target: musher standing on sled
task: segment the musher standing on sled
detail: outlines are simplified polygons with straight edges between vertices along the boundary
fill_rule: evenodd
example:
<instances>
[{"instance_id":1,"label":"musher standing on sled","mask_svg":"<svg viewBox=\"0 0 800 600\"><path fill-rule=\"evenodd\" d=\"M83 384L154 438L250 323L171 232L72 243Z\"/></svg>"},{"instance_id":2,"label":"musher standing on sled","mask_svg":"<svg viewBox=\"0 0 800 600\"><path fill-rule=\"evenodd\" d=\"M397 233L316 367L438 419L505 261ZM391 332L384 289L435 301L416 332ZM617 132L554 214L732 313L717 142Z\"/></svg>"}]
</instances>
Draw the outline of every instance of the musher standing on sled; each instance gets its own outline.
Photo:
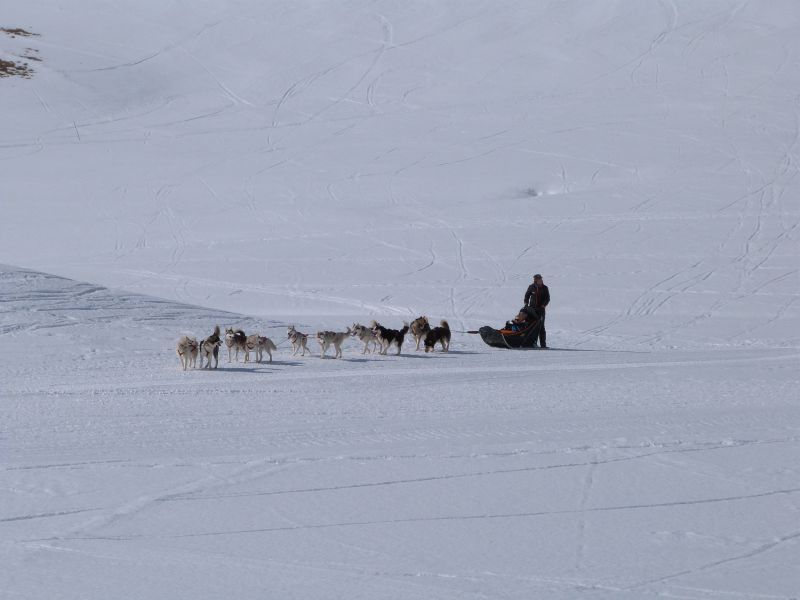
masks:
<instances>
[{"instance_id":1,"label":"musher standing on sled","mask_svg":"<svg viewBox=\"0 0 800 600\"><path fill-rule=\"evenodd\" d=\"M527 289L524 299L525 306L532 310L534 316L541 319L541 327L539 335L539 344L542 349L547 349L546 339L545 322L546 307L550 301L549 288L543 282L541 274L536 274L533 279L533 283Z\"/></svg>"}]
</instances>

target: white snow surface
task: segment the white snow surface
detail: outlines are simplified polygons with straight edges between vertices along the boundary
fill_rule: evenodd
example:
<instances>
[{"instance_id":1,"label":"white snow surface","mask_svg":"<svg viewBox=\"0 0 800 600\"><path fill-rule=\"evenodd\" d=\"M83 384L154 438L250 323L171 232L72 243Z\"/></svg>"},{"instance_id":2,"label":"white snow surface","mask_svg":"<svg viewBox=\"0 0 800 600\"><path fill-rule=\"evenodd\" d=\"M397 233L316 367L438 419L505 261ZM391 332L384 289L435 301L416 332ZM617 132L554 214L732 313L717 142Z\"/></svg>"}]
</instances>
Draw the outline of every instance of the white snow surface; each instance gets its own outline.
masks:
<instances>
[{"instance_id":1,"label":"white snow surface","mask_svg":"<svg viewBox=\"0 0 800 600\"><path fill-rule=\"evenodd\" d=\"M76 5L36 0L3 4L0 27L32 31L30 38L0 30L0 60L28 60L34 76L0 80L0 599L477 599L584 598L787 599L800 597L800 147L800 4L793 0L629 0L497 2L316 2L84 0ZM366 354L349 340L342 359L322 359L312 338L312 356L294 357L285 340L288 323L308 333L376 320L395 328L423 313L455 329L450 353L424 354L407 340L401 356ZM465 331L512 318L535 271L551 286L547 352L492 349ZM216 324L269 335L279 346L272 363L229 362L223 347L218 370L181 370L174 349L179 335L207 336Z\"/></svg>"}]
</instances>

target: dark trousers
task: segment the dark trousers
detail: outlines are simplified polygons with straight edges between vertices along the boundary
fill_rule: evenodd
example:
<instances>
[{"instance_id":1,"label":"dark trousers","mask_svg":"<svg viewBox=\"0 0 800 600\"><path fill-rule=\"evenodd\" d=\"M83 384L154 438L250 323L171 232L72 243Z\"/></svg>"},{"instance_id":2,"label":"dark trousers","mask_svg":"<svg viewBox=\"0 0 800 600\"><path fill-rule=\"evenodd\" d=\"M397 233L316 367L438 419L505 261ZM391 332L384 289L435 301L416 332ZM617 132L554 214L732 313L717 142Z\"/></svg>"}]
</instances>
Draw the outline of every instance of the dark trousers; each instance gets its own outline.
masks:
<instances>
[{"instance_id":1,"label":"dark trousers","mask_svg":"<svg viewBox=\"0 0 800 600\"><path fill-rule=\"evenodd\" d=\"M547 347L546 341L545 318L545 310L542 308L539 312L540 317L541 321L541 326L539 334L539 346L543 348Z\"/></svg>"},{"instance_id":2,"label":"dark trousers","mask_svg":"<svg viewBox=\"0 0 800 600\"><path fill-rule=\"evenodd\" d=\"M541 321L541 326L538 338L539 346L542 347L546 347L545 316L546 312L544 307L536 308L531 306L529 307L524 307L520 309L530 316Z\"/></svg>"}]
</instances>

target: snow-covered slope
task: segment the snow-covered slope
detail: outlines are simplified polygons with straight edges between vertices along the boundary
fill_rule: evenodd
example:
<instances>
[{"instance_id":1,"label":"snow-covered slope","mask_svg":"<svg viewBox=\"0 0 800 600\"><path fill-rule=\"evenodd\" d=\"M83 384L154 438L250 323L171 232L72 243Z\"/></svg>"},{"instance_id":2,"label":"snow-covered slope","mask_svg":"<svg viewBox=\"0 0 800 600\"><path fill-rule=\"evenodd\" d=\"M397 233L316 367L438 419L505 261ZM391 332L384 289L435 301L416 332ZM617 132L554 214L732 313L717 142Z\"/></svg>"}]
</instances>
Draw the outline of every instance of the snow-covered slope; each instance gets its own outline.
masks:
<instances>
[{"instance_id":1,"label":"snow-covered slope","mask_svg":"<svg viewBox=\"0 0 800 600\"><path fill-rule=\"evenodd\" d=\"M2 6L0 59L29 66L31 78L0 78L0 278L0 598L386 598L797 598L800 556L799 253L800 7L795 1L439 2L82 1L78 7L37 0ZM393 326L423 313L456 329L450 354L363 355L353 340L339 361L290 355L284 336L290 322L308 332L377 319ZM547 317L551 353L492 350L461 331L512 317L534 272L542 272L554 298ZM280 344L272 364L229 363L223 348L219 371L180 371L173 344L184 333L205 337L217 323L261 332Z\"/></svg>"},{"instance_id":2,"label":"snow-covered slope","mask_svg":"<svg viewBox=\"0 0 800 600\"><path fill-rule=\"evenodd\" d=\"M4 80L2 143L4 220L1 251L5 262L164 297L259 315L435 314L467 325L513 313L532 274L541 271L554 292L553 325L582 345L601 335L648 346L796 344L798 340L797 206L798 100L797 12L795 1L747 2L441 3L199 3L142 1L133 5L87 0L79 11L57 9L47 2L24 2L3 9L9 26L25 27L39 37L1 39L5 53L33 46L41 59L31 80Z\"/></svg>"}]
</instances>

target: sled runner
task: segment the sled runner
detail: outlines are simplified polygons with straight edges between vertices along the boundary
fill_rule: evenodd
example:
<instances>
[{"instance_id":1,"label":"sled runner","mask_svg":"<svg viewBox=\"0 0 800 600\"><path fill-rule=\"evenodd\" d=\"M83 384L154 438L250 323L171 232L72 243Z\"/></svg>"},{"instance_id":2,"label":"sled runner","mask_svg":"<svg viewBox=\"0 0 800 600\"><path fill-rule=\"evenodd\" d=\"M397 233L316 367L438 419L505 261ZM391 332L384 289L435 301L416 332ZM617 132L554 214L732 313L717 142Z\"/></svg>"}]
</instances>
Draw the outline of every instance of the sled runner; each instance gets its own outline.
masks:
<instances>
[{"instance_id":1,"label":"sled runner","mask_svg":"<svg viewBox=\"0 0 800 600\"><path fill-rule=\"evenodd\" d=\"M505 329L498 330L488 326L481 327L478 331L483 341L488 345L493 347L513 349L534 348L536 344L541 326L541 320L537 320L522 331L513 331Z\"/></svg>"}]
</instances>

